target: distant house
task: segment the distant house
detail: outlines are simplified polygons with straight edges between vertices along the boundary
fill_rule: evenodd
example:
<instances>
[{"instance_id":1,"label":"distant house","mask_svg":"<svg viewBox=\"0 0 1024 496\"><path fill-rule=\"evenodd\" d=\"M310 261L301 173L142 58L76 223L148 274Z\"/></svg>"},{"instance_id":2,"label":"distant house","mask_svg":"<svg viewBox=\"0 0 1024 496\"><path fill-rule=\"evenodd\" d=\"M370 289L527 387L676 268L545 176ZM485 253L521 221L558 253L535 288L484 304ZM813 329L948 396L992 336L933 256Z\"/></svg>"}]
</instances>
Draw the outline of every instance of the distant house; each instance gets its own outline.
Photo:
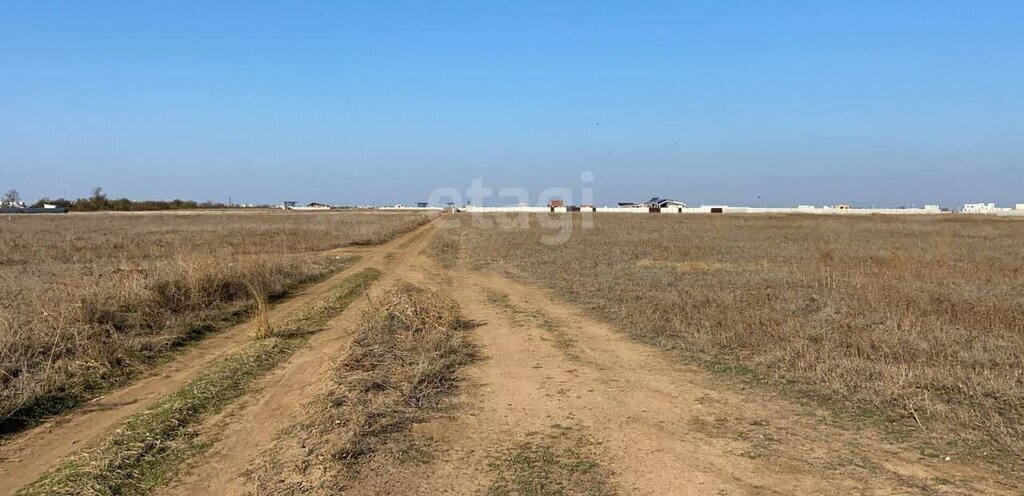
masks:
<instances>
[{"instance_id":1,"label":"distant house","mask_svg":"<svg viewBox=\"0 0 1024 496\"><path fill-rule=\"evenodd\" d=\"M309 203L307 206L298 206L296 201L285 201L280 208L285 210L302 211L315 211L330 210L331 206L322 203L314 202Z\"/></svg>"},{"instance_id":2,"label":"distant house","mask_svg":"<svg viewBox=\"0 0 1024 496\"><path fill-rule=\"evenodd\" d=\"M428 202L416 202L416 204L415 204L417 208L425 208L429 206Z\"/></svg>"},{"instance_id":3,"label":"distant house","mask_svg":"<svg viewBox=\"0 0 1024 496\"><path fill-rule=\"evenodd\" d=\"M993 213L998 211L998 210L994 203L973 203L969 204L964 204L962 211L964 213Z\"/></svg>"},{"instance_id":4,"label":"distant house","mask_svg":"<svg viewBox=\"0 0 1024 496\"><path fill-rule=\"evenodd\" d=\"M682 207L684 208L688 205L682 202L670 199L660 198L658 201L658 207Z\"/></svg>"},{"instance_id":5,"label":"distant house","mask_svg":"<svg viewBox=\"0 0 1024 496\"><path fill-rule=\"evenodd\" d=\"M619 202L618 205L621 208L633 208L648 209L649 212L659 212L663 209L679 209L688 207L685 203L668 198L652 197L651 199L644 202L637 203L629 202Z\"/></svg>"}]
</instances>

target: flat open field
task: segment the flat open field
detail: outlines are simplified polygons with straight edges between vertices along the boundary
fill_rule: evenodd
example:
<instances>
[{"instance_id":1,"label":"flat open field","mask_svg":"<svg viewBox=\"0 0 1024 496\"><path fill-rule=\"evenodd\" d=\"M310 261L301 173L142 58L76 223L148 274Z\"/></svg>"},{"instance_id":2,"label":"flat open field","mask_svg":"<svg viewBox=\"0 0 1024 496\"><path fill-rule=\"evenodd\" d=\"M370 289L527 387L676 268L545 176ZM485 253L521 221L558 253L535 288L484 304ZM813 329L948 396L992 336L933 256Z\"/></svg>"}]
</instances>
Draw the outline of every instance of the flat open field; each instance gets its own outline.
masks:
<instances>
[{"instance_id":1,"label":"flat open field","mask_svg":"<svg viewBox=\"0 0 1024 496\"><path fill-rule=\"evenodd\" d=\"M331 213L234 216L152 217L130 230L120 216L70 216L21 235L18 247L30 239L108 240L66 242L55 261L40 255L2 268L25 274L58 264L48 272L85 280L78 296L103 289L101 302L146 302L141 312L88 312L105 317L35 340L24 333L5 347L30 342L36 355L121 370L109 356L146 364L147 373L121 377L100 397L0 440L0 494L156 494L160 495L397 494L514 495L1021 494L1024 321L1024 222L961 216L937 218L767 216L599 215L584 229L581 215L531 216L498 227L492 214L482 226L469 214L444 215L425 223L419 217ZM177 322L203 322L208 312L252 307L246 279L270 294L311 278L319 281L217 333L163 334ZM4 311L34 322L50 317L49 306L16 304ZM96 247L112 244L146 254L122 261L99 249L77 250L76 242ZM137 284L112 268L125 265L144 278ZM184 339L192 343L175 354L159 353ZM86 366L64 368L71 379ZM115 236L104 223L120 226Z\"/></svg>"},{"instance_id":2,"label":"flat open field","mask_svg":"<svg viewBox=\"0 0 1024 496\"><path fill-rule=\"evenodd\" d=\"M422 215L394 213L302 213L255 211L251 212L109 213L34 216L5 216L0 219L0 426L12 428L43 415L57 412L89 397L90 393L123 379L165 352L237 318L252 305L249 283L260 294L278 298L304 283L323 277L345 264L344 258L322 256L318 252L351 245L380 243L427 221Z\"/></svg>"},{"instance_id":3,"label":"flat open field","mask_svg":"<svg viewBox=\"0 0 1024 496\"><path fill-rule=\"evenodd\" d=\"M880 217L848 218L643 215L595 216L592 228L582 229L579 220L565 244L543 244L542 237L554 235L563 221L532 222L528 230L477 226L462 221L463 228L446 232L446 252L473 269L491 271L548 288L558 299L584 307L638 340L675 351L714 370L734 372L826 403L852 416L877 417L932 434L945 452L984 457L999 452L1010 461L1024 460L1024 222L972 217L922 218Z\"/></svg>"}]
</instances>

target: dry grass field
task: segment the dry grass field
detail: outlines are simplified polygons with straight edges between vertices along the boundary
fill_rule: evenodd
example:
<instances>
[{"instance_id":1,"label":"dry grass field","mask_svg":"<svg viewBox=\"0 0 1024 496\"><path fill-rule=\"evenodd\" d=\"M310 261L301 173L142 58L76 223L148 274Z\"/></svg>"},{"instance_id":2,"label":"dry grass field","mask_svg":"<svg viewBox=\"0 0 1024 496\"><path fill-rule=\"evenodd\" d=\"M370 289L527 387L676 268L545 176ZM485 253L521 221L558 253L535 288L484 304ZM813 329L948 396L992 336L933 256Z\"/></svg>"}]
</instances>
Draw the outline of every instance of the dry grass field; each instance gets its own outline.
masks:
<instances>
[{"instance_id":1,"label":"dry grass field","mask_svg":"<svg viewBox=\"0 0 1024 496\"><path fill-rule=\"evenodd\" d=\"M599 215L590 229L577 225L568 237L555 235L579 215L540 216L515 229L481 226L470 215L449 215L412 229L424 219L401 215L261 213L220 216L80 216L37 218L47 228L22 223L9 245L35 238L66 247L3 266L6 291L51 296L35 306L4 303L5 395L24 418L96 397L80 407L0 439L0 494L152 494L193 496L235 494L690 494L711 496L723 494L1021 494L1022 406L1022 236L1019 222L961 216L937 218L769 216ZM345 267L262 310L252 295L283 293L340 265ZM238 326L218 324L251 316ZM351 246L393 237L375 246Z\"/></svg>"},{"instance_id":2,"label":"dry grass field","mask_svg":"<svg viewBox=\"0 0 1024 496\"><path fill-rule=\"evenodd\" d=\"M554 296L587 309L638 340L672 350L715 371L730 372L816 400L861 421L883 420L898 427L894 432L924 432L948 451L1012 461L1024 456L1024 222L964 217L924 218L875 217L599 215L590 229L581 229L578 221L568 242L558 245L541 244L541 237L553 232L534 221L528 229L477 228L463 216L461 227L440 233L432 249L446 265L489 271L546 287Z\"/></svg>"},{"instance_id":3,"label":"dry grass field","mask_svg":"<svg viewBox=\"0 0 1024 496\"><path fill-rule=\"evenodd\" d=\"M123 382L162 354L242 316L251 306L254 292L272 298L282 296L300 285L323 277L344 265L348 259L322 256L319 252L348 245L381 243L426 222L422 214L345 212L299 213L262 211L123 214L75 214L63 216L13 216L0 219L0 432L15 429L26 422L73 406L97 391Z\"/></svg>"}]
</instances>

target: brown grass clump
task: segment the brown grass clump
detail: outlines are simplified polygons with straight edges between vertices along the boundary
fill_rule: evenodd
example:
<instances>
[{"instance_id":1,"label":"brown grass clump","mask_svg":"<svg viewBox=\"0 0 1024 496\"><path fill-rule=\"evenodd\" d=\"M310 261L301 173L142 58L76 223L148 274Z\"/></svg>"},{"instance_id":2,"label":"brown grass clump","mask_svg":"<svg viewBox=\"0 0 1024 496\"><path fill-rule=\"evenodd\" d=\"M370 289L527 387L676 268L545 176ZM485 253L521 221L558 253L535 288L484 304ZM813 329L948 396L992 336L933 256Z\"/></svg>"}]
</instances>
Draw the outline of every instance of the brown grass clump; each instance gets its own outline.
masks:
<instances>
[{"instance_id":1,"label":"brown grass clump","mask_svg":"<svg viewBox=\"0 0 1024 496\"><path fill-rule=\"evenodd\" d=\"M267 299L265 295L250 282L246 280L246 285L253 300L252 317L252 321L253 333L256 338L262 338L270 336L272 332L269 319L269 312Z\"/></svg>"},{"instance_id":2,"label":"brown grass clump","mask_svg":"<svg viewBox=\"0 0 1024 496\"><path fill-rule=\"evenodd\" d=\"M419 417L422 411L439 405L439 401L455 384L457 371L472 359L472 347L465 336L466 324L461 318L457 304L451 297L408 284L401 284L376 300L365 313L357 336L338 373L337 386L330 396L332 425L339 420L344 431L335 435L336 444L330 449L336 459L353 461L372 452L385 435L402 431Z\"/></svg>"},{"instance_id":3,"label":"brown grass clump","mask_svg":"<svg viewBox=\"0 0 1024 496\"><path fill-rule=\"evenodd\" d=\"M273 459L257 470L261 488L267 493L333 493L354 473L359 463L378 453L386 446L401 439L413 423L424 421L444 406L445 399L458 382L458 371L475 358L474 348L465 335L469 325L461 318L458 304L446 295L403 283L376 298L365 312L350 351L337 368L333 386L322 398L313 404L310 418L294 428L294 438L302 447L303 462L298 464Z\"/></svg>"},{"instance_id":4,"label":"brown grass clump","mask_svg":"<svg viewBox=\"0 0 1024 496\"><path fill-rule=\"evenodd\" d=\"M590 230L577 227L565 245L542 245L543 226L517 230L465 228L442 234L461 241L460 262L551 288L553 295L589 309L639 340L676 350L714 370L733 372L815 398L864 420L883 418L939 441L944 452L971 455L1003 453L1003 459L1020 460L1024 447L1024 224L1010 219L877 217L600 215Z\"/></svg>"},{"instance_id":5,"label":"brown grass clump","mask_svg":"<svg viewBox=\"0 0 1024 496\"><path fill-rule=\"evenodd\" d=\"M300 285L326 276L351 260L319 255L314 252L351 244L381 242L427 221L422 215L343 213L305 214L224 212L220 213L84 214L61 216L16 216L0 224L0 434L16 430L41 417L67 409L105 388L123 381L170 350L248 315L255 294L274 300Z\"/></svg>"}]
</instances>

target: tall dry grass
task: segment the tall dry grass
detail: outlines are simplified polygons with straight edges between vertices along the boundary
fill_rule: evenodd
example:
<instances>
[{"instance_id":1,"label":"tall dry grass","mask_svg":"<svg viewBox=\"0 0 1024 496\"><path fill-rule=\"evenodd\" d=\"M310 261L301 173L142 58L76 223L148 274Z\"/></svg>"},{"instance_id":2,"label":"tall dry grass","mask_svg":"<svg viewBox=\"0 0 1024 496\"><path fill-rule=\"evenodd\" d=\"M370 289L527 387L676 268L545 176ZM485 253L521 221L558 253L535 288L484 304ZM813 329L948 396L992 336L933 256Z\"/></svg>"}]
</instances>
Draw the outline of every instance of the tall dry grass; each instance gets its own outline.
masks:
<instances>
[{"instance_id":1,"label":"tall dry grass","mask_svg":"<svg viewBox=\"0 0 1024 496\"><path fill-rule=\"evenodd\" d=\"M931 436L950 452L1002 454L1019 461L1024 454L1024 223L1015 220L950 217L945 218L631 215L598 215L593 229L576 229L567 244L552 246L539 243L544 230L535 224L528 230L477 229L470 226L443 234L444 253L459 252L460 262L474 268L495 271L550 288L554 295L586 308L638 339L680 352L717 370L732 370L825 402L840 410L869 419L885 419Z\"/></svg>"},{"instance_id":2,"label":"tall dry grass","mask_svg":"<svg viewBox=\"0 0 1024 496\"><path fill-rule=\"evenodd\" d=\"M269 307L268 300L265 294L253 284L246 279L245 283L253 302L251 317L253 331L253 335L257 338L269 337L273 332L269 318Z\"/></svg>"},{"instance_id":3,"label":"tall dry grass","mask_svg":"<svg viewBox=\"0 0 1024 496\"><path fill-rule=\"evenodd\" d=\"M0 433L17 429L36 419L73 406L101 389L123 381L171 350L250 313L255 293L261 298L278 298L301 284L320 278L344 265L345 259L321 256L317 252L346 245L382 242L425 222L424 216L405 214L327 213L215 213L89 214L58 216L17 216L0 219Z\"/></svg>"}]
</instances>

